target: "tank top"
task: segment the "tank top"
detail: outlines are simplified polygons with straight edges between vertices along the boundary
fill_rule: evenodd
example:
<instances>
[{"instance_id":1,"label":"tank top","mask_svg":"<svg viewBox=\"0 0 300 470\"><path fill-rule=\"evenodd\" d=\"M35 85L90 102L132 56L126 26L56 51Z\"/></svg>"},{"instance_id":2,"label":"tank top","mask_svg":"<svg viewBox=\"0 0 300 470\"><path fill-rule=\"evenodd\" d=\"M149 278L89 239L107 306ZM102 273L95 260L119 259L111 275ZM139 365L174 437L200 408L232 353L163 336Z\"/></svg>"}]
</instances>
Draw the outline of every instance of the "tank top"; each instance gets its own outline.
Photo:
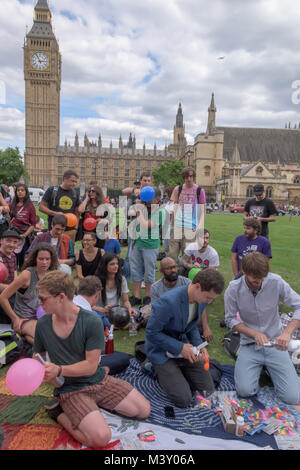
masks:
<instances>
[{"instance_id":1,"label":"tank top","mask_svg":"<svg viewBox=\"0 0 300 470\"><path fill-rule=\"evenodd\" d=\"M95 257L92 261L89 261L84 257L83 250L80 250L79 255L78 261L75 263L82 266L82 273L84 277L88 276L89 275L94 275L102 257L100 249L98 249L98 251Z\"/></svg>"},{"instance_id":2,"label":"tank top","mask_svg":"<svg viewBox=\"0 0 300 470\"><path fill-rule=\"evenodd\" d=\"M35 270L33 267L28 267L27 270L30 271L31 275L30 285L25 290L21 289L16 292L16 294L14 306L14 310L17 316L21 318L28 319L36 319L36 311L38 307L38 295L36 290L36 286L39 279Z\"/></svg>"}]
</instances>

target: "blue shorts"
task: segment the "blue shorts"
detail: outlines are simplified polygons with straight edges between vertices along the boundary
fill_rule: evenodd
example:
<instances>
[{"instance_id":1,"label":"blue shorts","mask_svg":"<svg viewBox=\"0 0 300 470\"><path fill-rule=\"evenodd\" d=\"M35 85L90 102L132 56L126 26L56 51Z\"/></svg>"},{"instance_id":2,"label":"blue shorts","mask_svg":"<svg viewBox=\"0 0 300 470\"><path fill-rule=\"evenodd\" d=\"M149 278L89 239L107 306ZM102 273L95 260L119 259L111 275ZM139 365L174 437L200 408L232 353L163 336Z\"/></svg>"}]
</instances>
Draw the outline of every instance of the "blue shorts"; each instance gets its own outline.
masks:
<instances>
[{"instance_id":1,"label":"blue shorts","mask_svg":"<svg viewBox=\"0 0 300 470\"><path fill-rule=\"evenodd\" d=\"M130 269L133 282L142 282L143 280L147 283L154 283L155 279L156 265L159 248L153 249L147 249L138 247L135 245L130 253Z\"/></svg>"}]
</instances>

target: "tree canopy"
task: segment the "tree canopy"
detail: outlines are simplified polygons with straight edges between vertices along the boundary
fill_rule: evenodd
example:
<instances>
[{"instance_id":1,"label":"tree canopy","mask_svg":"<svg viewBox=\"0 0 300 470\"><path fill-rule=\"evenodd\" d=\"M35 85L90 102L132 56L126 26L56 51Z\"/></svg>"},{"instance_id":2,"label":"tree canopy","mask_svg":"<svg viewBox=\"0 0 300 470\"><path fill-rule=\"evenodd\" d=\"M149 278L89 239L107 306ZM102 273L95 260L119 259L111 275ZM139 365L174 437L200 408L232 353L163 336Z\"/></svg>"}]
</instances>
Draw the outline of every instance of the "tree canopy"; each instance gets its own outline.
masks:
<instances>
[{"instance_id":1,"label":"tree canopy","mask_svg":"<svg viewBox=\"0 0 300 470\"><path fill-rule=\"evenodd\" d=\"M17 147L15 148L8 147L8 148L4 150L0 150L0 183L5 183L9 185L19 181L22 175L27 179L27 173L23 163L22 158Z\"/></svg>"},{"instance_id":2,"label":"tree canopy","mask_svg":"<svg viewBox=\"0 0 300 470\"><path fill-rule=\"evenodd\" d=\"M153 178L154 185L157 186L161 183L165 186L174 186L182 184L183 182L181 174L182 170L185 166L184 162L177 160L173 160L175 161L167 162L163 163L157 170L154 170L152 174Z\"/></svg>"}]
</instances>

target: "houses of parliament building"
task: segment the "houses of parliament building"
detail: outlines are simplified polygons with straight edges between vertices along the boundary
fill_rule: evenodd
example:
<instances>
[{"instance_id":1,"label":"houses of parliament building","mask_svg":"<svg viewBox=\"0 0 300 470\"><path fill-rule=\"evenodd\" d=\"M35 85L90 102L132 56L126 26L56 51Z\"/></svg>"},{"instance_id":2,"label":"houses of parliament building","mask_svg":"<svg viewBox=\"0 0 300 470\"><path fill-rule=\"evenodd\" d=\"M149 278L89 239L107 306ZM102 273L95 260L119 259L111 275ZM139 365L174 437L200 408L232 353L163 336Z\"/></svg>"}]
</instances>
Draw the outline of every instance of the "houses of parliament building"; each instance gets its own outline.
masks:
<instances>
[{"instance_id":1,"label":"houses of parliament building","mask_svg":"<svg viewBox=\"0 0 300 470\"><path fill-rule=\"evenodd\" d=\"M193 145L187 145L181 103L179 105L173 130L173 143L162 149L149 149L144 146L137 149L135 136L130 135L126 143L120 135L118 147L103 147L100 133L97 141L90 141L85 133L83 145L80 145L78 133L74 137L74 141L60 144L60 97L62 73L62 60L58 43L52 28L52 17L47 0L38 0L34 10L34 21L31 30L26 34L24 46L25 111L25 144L24 163L30 179L30 186L45 187L60 184L65 169L73 169L79 174L81 182L88 182L95 179L101 185L117 189L130 186L146 170L154 171L162 164L176 159L184 161L185 165L192 166L196 169L196 182L205 189L210 201L243 202L253 195L253 186L259 182L264 184L267 195L277 202L290 202L300 205L300 125L292 128L290 124L281 129L224 127L217 125L215 99L213 93L208 111L207 129L195 136Z\"/></svg>"}]
</instances>

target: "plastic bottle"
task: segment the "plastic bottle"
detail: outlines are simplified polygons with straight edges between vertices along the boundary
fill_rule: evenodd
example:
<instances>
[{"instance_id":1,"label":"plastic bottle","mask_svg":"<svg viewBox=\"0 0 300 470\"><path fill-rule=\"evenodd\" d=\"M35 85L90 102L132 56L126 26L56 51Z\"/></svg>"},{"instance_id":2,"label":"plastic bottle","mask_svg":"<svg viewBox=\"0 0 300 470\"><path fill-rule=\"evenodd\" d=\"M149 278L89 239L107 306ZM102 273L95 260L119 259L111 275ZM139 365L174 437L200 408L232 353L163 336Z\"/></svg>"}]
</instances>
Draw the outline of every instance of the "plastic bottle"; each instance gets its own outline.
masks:
<instances>
[{"instance_id":1,"label":"plastic bottle","mask_svg":"<svg viewBox=\"0 0 300 470\"><path fill-rule=\"evenodd\" d=\"M235 434L238 436L243 436L244 432L244 427L245 423L244 422L244 418L241 416L237 416L236 423L236 430Z\"/></svg>"},{"instance_id":2,"label":"plastic bottle","mask_svg":"<svg viewBox=\"0 0 300 470\"><path fill-rule=\"evenodd\" d=\"M110 354L114 352L114 344L113 329L113 325L112 325L109 331L106 343L105 344L105 354Z\"/></svg>"},{"instance_id":3,"label":"plastic bottle","mask_svg":"<svg viewBox=\"0 0 300 470\"><path fill-rule=\"evenodd\" d=\"M130 317L129 330L129 336L135 336L137 333L137 324L134 317Z\"/></svg>"}]
</instances>

